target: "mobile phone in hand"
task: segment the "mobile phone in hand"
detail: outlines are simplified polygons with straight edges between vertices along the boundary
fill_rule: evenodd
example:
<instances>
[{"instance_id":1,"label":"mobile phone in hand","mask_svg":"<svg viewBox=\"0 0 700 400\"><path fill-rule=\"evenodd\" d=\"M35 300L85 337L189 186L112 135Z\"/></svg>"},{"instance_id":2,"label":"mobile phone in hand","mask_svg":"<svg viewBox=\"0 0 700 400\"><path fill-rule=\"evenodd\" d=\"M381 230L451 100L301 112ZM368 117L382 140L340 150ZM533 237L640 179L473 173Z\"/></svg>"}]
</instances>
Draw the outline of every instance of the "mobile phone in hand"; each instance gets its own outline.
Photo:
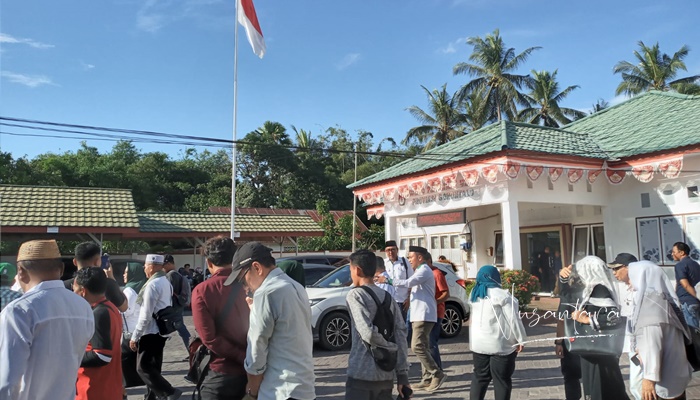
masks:
<instances>
[{"instance_id":1,"label":"mobile phone in hand","mask_svg":"<svg viewBox=\"0 0 700 400\"><path fill-rule=\"evenodd\" d=\"M107 270L105 269L109 269L110 264L109 259L109 255L110 254L104 253L101 258L101 268Z\"/></svg>"},{"instance_id":2,"label":"mobile phone in hand","mask_svg":"<svg viewBox=\"0 0 700 400\"><path fill-rule=\"evenodd\" d=\"M630 360L634 365L639 366L640 366L640 361L638 357L638 354L634 354L630 359Z\"/></svg>"}]
</instances>

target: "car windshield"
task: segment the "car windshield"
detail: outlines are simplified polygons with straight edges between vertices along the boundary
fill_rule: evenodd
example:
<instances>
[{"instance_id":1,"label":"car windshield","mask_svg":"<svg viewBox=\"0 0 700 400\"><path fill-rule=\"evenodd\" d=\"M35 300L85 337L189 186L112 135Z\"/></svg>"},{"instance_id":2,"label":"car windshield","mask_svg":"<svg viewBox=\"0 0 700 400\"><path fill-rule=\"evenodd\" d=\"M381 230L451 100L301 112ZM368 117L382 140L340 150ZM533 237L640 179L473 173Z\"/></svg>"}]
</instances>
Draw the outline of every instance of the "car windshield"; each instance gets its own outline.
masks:
<instances>
[{"instance_id":1,"label":"car windshield","mask_svg":"<svg viewBox=\"0 0 700 400\"><path fill-rule=\"evenodd\" d=\"M350 272L349 264L348 264L334 270L334 271L322 278L311 287L320 288L327 288L344 287L352 285L352 280Z\"/></svg>"}]
</instances>

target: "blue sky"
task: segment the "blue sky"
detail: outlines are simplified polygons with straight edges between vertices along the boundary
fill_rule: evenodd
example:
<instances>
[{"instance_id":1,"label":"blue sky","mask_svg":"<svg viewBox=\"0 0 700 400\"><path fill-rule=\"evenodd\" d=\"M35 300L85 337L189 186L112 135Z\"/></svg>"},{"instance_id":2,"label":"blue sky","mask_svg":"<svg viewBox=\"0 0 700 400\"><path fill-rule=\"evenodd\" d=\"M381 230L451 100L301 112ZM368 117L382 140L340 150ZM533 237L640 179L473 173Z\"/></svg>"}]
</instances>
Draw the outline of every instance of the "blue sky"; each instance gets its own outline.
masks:
<instances>
[{"instance_id":1,"label":"blue sky","mask_svg":"<svg viewBox=\"0 0 700 400\"><path fill-rule=\"evenodd\" d=\"M381 138L389 136L399 140L417 123L404 109L412 105L427 106L421 84L432 90L446 83L452 93L470 78L451 75L454 64L467 60L472 48L465 44L466 37L486 35L498 27L507 45L519 51L531 46L542 46L520 71L558 69L560 86L579 85L563 105L588 110L599 97L617 103L614 92L621 77L612 74L613 65L620 60L632 60L637 41L660 42L662 51L671 54L687 43L691 48L685 75L700 74L699 1L590 1L582 2L503 0L308 1L254 0L268 50L261 61L252 52L241 29L239 37L239 139L269 119L321 134L328 127L339 126L351 132L366 130ZM70 0L4 0L0 6L0 116L223 138L232 137L234 13L234 0ZM1 135L0 147L17 157L78 149L79 140L41 139ZM177 157L183 148L176 145L136 144L144 151L162 150ZM87 140L102 151L108 151L114 143ZM1 127L5 132L22 132L17 128Z\"/></svg>"}]
</instances>

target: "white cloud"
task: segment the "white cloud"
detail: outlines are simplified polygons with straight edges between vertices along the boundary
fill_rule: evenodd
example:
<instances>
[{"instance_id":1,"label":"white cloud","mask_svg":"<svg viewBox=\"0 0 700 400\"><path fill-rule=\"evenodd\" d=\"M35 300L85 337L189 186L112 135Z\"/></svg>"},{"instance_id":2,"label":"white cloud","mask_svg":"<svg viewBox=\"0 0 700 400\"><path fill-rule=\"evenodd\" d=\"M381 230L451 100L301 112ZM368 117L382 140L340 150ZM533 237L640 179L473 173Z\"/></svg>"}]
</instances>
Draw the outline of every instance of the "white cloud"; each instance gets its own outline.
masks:
<instances>
[{"instance_id":1,"label":"white cloud","mask_svg":"<svg viewBox=\"0 0 700 400\"><path fill-rule=\"evenodd\" d=\"M613 106L621 103L629 99L630 97L624 94L620 94L608 100L609 106Z\"/></svg>"},{"instance_id":2,"label":"white cloud","mask_svg":"<svg viewBox=\"0 0 700 400\"><path fill-rule=\"evenodd\" d=\"M452 54L457 52L459 44L460 45L465 45L467 38L460 38L448 43L446 46L438 48L435 52L442 54Z\"/></svg>"},{"instance_id":3,"label":"white cloud","mask_svg":"<svg viewBox=\"0 0 700 400\"><path fill-rule=\"evenodd\" d=\"M4 33L0 33L0 43L17 44L24 44L34 48L41 49L46 49L55 47L54 45L42 43L28 38L17 38L10 35Z\"/></svg>"},{"instance_id":4,"label":"white cloud","mask_svg":"<svg viewBox=\"0 0 700 400\"><path fill-rule=\"evenodd\" d=\"M83 69L83 70L87 71L91 70L95 68L95 65L87 63L83 62L85 61L80 61L81 66Z\"/></svg>"},{"instance_id":5,"label":"white cloud","mask_svg":"<svg viewBox=\"0 0 700 400\"><path fill-rule=\"evenodd\" d=\"M48 77L43 75L28 75L10 72L11 71L0 71L0 76L8 80L13 83L16 83L27 86L31 88L35 88L44 85L55 85L52 80Z\"/></svg>"},{"instance_id":6,"label":"white cloud","mask_svg":"<svg viewBox=\"0 0 700 400\"><path fill-rule=\"evenodd\" d=\"M361 53L350 53L346 55L340 61L336 63L336 68L341 71L355 64L359 61L361 57Z\"/></svg>"},{"instance_id":7,"label":"white cloud","mask_svg":"<svg viewBox=\"0 0 700 400\"><path fill-rule=\"evenodd\" d=\"M139 30L154 33L168 25L183 20L191 20L196 22L202 26L212 28L229 28L232 26L231 21L232 16L227 15L222 15L222 6L226 6L225 0L145 0L142 6L138 9L136 17L136 25Z\"/></svg>"}]
</instances>

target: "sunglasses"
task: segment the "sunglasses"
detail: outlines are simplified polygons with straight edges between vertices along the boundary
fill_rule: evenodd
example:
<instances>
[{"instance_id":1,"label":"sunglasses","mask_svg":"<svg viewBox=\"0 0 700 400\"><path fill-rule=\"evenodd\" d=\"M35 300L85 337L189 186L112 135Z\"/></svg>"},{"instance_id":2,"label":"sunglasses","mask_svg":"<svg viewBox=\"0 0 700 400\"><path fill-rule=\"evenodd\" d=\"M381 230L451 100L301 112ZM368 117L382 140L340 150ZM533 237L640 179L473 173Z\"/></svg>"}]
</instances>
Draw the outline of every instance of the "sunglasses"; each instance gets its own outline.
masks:
<instances>
[{"instance_id":1,"label":"sunglasses","mask_svg":"<svg viewBox=\"0 0 700 400\"><path fill-rule=\"evenodd\" d=\"M621 269L627 266L624 265L622 265L612 268L612 271L615 272L616 272Z\"/></svg>"}]
</instances>

